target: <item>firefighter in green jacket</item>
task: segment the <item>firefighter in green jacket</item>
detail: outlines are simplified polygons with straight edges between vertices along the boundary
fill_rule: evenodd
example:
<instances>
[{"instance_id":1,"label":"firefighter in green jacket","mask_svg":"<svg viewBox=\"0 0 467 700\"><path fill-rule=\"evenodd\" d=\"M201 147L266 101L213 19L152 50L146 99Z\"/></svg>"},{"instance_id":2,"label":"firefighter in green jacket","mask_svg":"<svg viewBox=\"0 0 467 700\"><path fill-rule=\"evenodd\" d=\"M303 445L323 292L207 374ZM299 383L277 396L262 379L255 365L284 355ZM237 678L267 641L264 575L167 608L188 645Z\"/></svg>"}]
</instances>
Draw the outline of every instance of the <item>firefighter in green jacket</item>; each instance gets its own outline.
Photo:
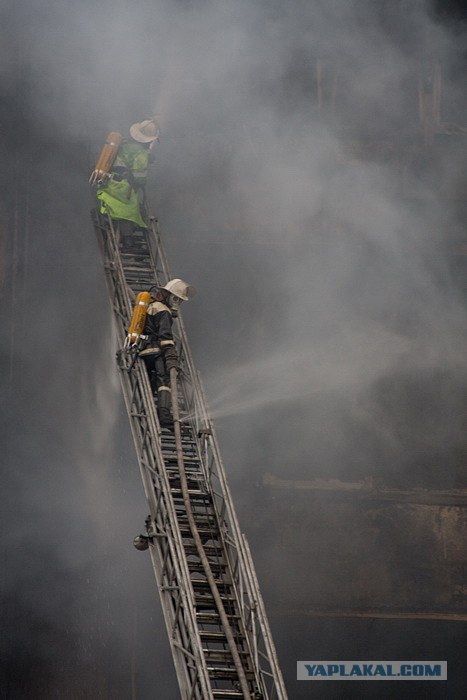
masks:
<instances>
[{"instance_id":1,"label":"firefighter in green jacket","mask_svg":"<svg viewBox=\"0 0 467 700\"><path fill-rule=\"evenodd\" d=\"M97 188L97 197L101 203L100 210L102 214L108 214L112 220L117 222L120 231L122 248L131 245L131 235L135 229L147 229L147 223L145 219L145 187L149 163L151 162L151 151L159 136L159 128L154 118L133 124L130 128L130 138L122 140L110 172L110 177Z\"/></svg>"}]
</instances>

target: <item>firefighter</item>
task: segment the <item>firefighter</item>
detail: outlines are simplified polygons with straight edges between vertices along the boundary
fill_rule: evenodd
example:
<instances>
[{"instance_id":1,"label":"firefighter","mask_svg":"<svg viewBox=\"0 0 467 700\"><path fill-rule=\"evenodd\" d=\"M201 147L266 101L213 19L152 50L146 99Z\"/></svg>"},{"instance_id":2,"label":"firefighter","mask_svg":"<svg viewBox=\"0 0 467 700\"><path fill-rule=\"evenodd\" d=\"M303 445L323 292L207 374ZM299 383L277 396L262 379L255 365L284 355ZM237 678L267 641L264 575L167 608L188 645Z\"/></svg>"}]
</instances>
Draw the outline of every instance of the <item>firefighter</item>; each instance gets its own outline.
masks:
<instances>
[{"instance_id":1,"label":"firefighter","mask_svg":"<svg viewBox=\"0 0 467 700\"><path fill-rule=\"evenodd\" d=\"M149 163L152 155L151 151L159 136L159 128L154 118L133 124L130 128L130 138L122 140L118 148L117 154L110 171L110 176L97 187L97 196L101 203L100 210L102 214L108 213L112 220L118 222L121 238L122 247L128 247L131 243L131 237L134 230L147 230L145 206L145 187Z\"/></svg>"},{"instance_id":2,"label":"firefighter","mask_svg":"<svg viewBox=\"0 0 467 700\"><path fill-rule=\"evenodd\" d=\"M149 306L147 312L144 332L148 337L147 346L139 353L146 365L148 371L152 389L157 403L157 410L161 427L172 429L170 375L170 368L179 368L179 362L172 331L173 318L177 317L180 304L195 295L195 288L180 279L172 279L163 287L157 288L154 300Z\"/></svg>"}]
</instances>

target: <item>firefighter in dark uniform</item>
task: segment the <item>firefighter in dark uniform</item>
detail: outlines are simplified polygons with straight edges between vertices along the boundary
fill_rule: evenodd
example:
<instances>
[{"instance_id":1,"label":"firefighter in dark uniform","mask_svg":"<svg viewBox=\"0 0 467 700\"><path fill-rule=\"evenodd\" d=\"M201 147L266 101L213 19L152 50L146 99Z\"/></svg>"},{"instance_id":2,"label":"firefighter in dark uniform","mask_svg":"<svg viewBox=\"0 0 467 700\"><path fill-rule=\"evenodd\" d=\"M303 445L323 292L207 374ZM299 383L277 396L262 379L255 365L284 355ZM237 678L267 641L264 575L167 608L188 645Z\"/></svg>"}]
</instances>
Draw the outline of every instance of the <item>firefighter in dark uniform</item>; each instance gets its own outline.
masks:
<instances>
[{"instance_id":1,"label":"firefighter in dark uniform","mask_svg":"<svg viewBox=\"0 0 467 700\"><path fill-rule=\"evenodd\" d=\"M177 317L180 304L195 295L195 291L193 287L180 279L172 279L164 287L158 288L154 300L149 306L147 312L144 332L148 337L147 345L140 353L140 357L144 359L149 375L151 386L156 400L160 426L171 429L173 426L171 410L170 368L179 368L179 362L172 331L173 318Z\"/></svg>"}]
</instances>

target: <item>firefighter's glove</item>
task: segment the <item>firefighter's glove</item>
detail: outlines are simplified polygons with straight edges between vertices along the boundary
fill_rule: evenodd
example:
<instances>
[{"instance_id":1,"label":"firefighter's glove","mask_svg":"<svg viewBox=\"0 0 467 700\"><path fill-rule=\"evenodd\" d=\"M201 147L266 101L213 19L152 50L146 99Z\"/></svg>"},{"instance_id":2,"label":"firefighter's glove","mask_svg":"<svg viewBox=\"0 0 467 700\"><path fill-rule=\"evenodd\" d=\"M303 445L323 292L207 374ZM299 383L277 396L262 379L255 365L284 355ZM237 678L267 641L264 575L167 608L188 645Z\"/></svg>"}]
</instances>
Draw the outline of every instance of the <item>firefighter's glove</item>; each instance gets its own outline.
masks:
<instances>
[{"instance_id":1,"label":"firefighter's glove","mask_svg":"<svg viewBox=\"0 0 467 700\"><path fill-rule=\"evenodd\" d=\"M178 370L179 368L179 360L176 349L173 347L169 347L165 352L164 357L165 363L167 370L174 368Z\"/></svg>"}]
</instances>

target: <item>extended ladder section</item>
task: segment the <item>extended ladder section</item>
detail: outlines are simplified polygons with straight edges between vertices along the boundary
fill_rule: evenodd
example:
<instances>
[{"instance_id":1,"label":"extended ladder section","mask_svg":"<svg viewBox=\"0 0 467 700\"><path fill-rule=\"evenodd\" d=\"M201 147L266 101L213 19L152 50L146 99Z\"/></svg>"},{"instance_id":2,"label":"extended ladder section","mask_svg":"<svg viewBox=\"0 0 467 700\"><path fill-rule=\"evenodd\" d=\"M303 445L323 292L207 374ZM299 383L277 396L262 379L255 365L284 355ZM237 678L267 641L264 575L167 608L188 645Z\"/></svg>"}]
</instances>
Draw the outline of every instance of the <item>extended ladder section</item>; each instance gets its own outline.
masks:
<instances>
[{"instance_id":1,"label":"extended ladder section","mask_svg":"<svg viewBox=\"0 0 467 700\"><path fill-rule=\"evenodd\" d=\"M180 359L174 415L178 412L177 430L172 432L160 426L146 368L142 360L120 351L117 356L124 395L149 511L146 523L149 547L172 651L182 699L228 699L283 700L287 697L248 545L239 527L228 486L212 422L209 416L199 376L194 366L182 320L180 316L174 324L174 335ZM111 303L116 323L118 347L123 348L136 294L156 284L162 286L171 278L156 221L152 218L148 232L135 232L130 246L121 249L118 230L110 219L94 212L94 223L103 260Z\"/></svg>"}]
</instances>

